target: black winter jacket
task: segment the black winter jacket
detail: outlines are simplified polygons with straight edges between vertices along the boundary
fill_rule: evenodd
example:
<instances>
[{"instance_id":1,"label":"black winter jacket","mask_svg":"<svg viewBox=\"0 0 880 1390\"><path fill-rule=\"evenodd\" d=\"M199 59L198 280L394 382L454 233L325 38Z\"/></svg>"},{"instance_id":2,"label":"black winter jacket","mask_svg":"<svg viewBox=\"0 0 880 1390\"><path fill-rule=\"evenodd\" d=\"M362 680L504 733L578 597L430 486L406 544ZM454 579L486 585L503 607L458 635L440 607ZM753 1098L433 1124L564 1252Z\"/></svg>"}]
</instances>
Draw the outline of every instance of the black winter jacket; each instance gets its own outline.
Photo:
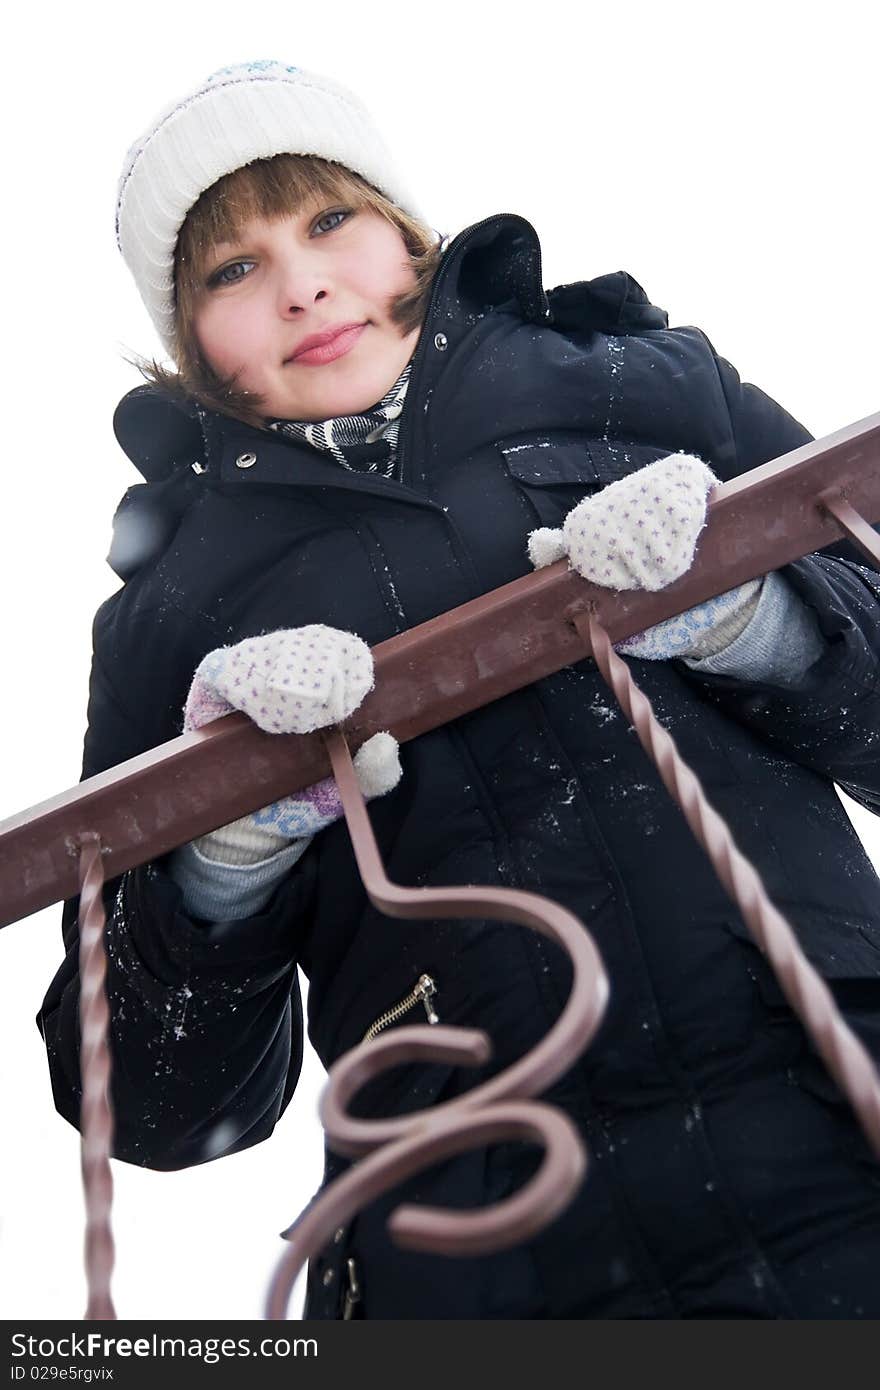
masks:
<instances>
[{"instance_id":1,"label":"black winter jacket","mask_svg":"<svg viewBox=\"0 0 880 1390\"><path fill-rule=\"evenodd\" d=\"M860 1316L862 1276L880 1251L880 1174L744 926L589 659L402 747L402 783L370 809L389 875L405 884L502 884L541 891L575 911L596 938L612 982L611 1002L596 1043L546 1095L576 1119L592 1159L578 1200L534 1242L498 1256L461 1260L397 1252L383 1222L400 1198L464 1207L498 1200L534 1170L534 1149L501 1144L442 1163L365 1211L313 1267L307 1314L338 1317L343 1261L356 1257L366 1317ZM138 387L119 404L116 435L147 481L129 489L118 511L111 562L126 582L97 611L83 776L90 776L177 735L191 674L207 651L259 632L319 622L355 631L372 645L530 571L525 537L537 525L557 525L584 495L674 450L697 453L725 480L803 444L810 434L761 391L744 383L696 327L674 328L625 272L543 292L537 235L521 217L497 215L454 239L439 268L400 426L401 482L354 474L294 442ZM294 1092L302 1053L297 966L309 981L308 1036L327 1067L428 971L440 1021L487 1029L494 1060L477 1073L437 1065L399 1068L369 1086L355 1113L398 1114L460 1093L518 1057L546 1032L568 993L568 967L547 942L524 928L486 921L401 922L381 917L365 900L343 822L323 831L259 915L215 925L188 918L162 860L129 873L108 889L117 1157L161 1170L188 1166L266 1139ZM782 571L819 620L826 651L793 689L691 672L681 661L631 663L640 683L867 1044L880 1052L880 883L833 790L836 781L871 810L880 810L880 581L844 543ZM40 1013L58 1110L76 1125L79 1107L75 903L63 918L66 956ZM328 1179L347 1166L328 1152Z\"/></svg>"}]
</instances>

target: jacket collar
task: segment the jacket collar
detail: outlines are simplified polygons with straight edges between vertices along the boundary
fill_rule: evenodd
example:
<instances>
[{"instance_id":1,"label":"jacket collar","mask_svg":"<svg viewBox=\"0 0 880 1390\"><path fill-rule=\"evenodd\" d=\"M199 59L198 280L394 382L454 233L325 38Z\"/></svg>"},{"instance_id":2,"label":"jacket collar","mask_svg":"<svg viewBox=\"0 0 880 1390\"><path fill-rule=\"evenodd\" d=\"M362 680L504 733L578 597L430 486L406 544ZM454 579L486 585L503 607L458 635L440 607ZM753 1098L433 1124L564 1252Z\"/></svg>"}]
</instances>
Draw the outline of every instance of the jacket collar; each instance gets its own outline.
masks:
<instances>
[{"instance_id":1,"label":"jacket collar","mask_svg":"<svg viewBox=\"0 0 880 1390\"><path fill-rule=\"evenodd\" d=\"M464 230L448 244L433 284L429 309L416 352L416 359L423 356L424 343L441 330L454 348L456 339L465 337L478 317L502 305L515 305L525 321L569 329L627 332L642 328L667 326L666 314L650 304L644 291L632 277L621 271L587 282L565 285L546 293L542 287L541 248L535 228L525 219L515 214L497 214ZM146 480L155 483L194 463L221 477L251 445L265 448L268 441L283 449L296 447L272 434L206 409L191 400L174 397L150 384L129 391L115 411L113 425L118 442ZM337 464L315 456L312 481L328 482ZM345 474L346 486L356 483L357 475ZM297 479L303 480L298 462Z\"/></svg>"}]
</instances>

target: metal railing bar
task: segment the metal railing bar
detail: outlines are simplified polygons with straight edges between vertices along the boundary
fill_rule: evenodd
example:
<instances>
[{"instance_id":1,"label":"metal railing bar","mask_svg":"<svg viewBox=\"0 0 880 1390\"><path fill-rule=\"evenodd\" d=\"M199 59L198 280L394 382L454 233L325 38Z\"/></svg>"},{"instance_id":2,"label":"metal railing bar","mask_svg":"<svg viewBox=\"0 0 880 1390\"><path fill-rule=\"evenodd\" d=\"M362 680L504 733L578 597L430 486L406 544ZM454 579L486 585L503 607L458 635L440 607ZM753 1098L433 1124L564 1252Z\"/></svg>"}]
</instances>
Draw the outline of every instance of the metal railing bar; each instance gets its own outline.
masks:
<instances>
[{"instance_id":1,"label":"metal railing bar","mask_svg":"<svg viewBox=\"0 0 880 1390\"><path fill-rule=\"evenodd\" d=\"M376 689L343 728L353 749L378 729L389 729L402 743L586 657L589 649L571 619L590 609L614 643L727 589L839 540L853 524L840 499L864 523L880 521L880 413L722 485L714 491L694 564L681 579L661 591L618 593L592 585L568 569L566 560L525 576L375 646ZM266 735L241 714L233 714L146 752L0 824L0 927L77 893L76 844L86 828L100 835L107 879L328 775L329 764L320 735Z\"/></svg>"}]
</instances>

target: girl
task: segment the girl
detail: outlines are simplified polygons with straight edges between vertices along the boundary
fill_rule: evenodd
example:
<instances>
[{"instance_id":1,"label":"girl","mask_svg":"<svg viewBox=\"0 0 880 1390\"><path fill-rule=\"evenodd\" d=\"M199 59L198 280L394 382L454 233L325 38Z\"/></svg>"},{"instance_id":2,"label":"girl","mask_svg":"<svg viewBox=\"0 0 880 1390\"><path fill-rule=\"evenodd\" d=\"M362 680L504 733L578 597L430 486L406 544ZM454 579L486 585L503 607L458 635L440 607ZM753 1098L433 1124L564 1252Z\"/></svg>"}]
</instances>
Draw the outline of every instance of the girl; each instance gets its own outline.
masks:
<instances>
[{"instance_id":1,"label":"girl","mask_svg":"<svg viewBox=\"0 0 880 1390\"><path fill-rule=\"evenodd\" d=\"M612 587L663 587L690 565L711 486L803 444L811 435L687 327L675 329L625 272L543 291L537 233L520 216L495 215L438 245L358 100L327 79L273 62L228 67L165 111L130 151L119 188L118 242L176 370L155 366L117 408L116 436L147 481L129 489L117 513L110 563L126 583L98 610L83 775L88 777L236 707L275 733L323 728L351 714L373 682L370 646L565 554L583 575ZM880 1170L713 872L588 659L406 745L379 734L357 757L388 873L405 884L495 884L534 889L568 906L593 932L612 981L612 1001L593 1047L545 1095L580 1126L593 1163L575 1203L531 1243L491 1257L452 1260L396 1250L384 1231L388 1212L402 1200L477 1207L511 1194L535 1168L535 1150L499 1144L437 1164L364 1211L311 1263L306 1316L321 1318L878 1317ZM331 780L212 833L108 887L116 1157L161 1170L193 1165L266 1139L294 1093L302 1051L298 966L309 981L309 1035L325 1066L379 1028L395 1004L490 1033L494 1057L484 1070L406 1066L373 1081L354 1112L392 1116L458 1095L513 1061L545 1034L568 992L568 968L536 933L489 921L402 922L381 917L366 901ZM738 588L624 644L639 681L863 1037L876 1045L880 996L880 884L834 793L835 780L871 810L880 807L879 582L844 543ZM67 955L40 1012L58 1110L76 1125L79 1116L76 903L63 918ZM327 1182L347 1166L327 1151Z\"/></svg>"}]
</instances>

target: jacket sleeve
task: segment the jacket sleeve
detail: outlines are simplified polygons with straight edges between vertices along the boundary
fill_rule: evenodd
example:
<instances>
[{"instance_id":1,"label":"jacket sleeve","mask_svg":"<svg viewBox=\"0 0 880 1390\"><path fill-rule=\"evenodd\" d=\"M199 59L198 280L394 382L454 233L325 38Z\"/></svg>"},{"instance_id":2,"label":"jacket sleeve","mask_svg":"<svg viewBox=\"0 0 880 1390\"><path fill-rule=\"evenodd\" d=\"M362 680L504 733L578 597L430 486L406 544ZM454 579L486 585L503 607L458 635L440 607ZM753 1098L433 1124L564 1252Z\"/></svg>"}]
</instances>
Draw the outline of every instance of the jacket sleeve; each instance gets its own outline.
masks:
<instances>
[{"instance_id":1,"label":"jacket sleeve","mask_svg":"<svg viewBox=\"0 0 880 1390\"><path fill-rule=\"evenodd\" d=\"M784 686L725 675L692 672L682 661L675 664L699 685L705 697L801 764L833 780L862 805L880 815L880 576L848 541L841 541L778 570L802 601L814 613L823 639L823 651L796 682ZM810 441L813 437L779 405L754 385L742 383L735 369L722 358L715 357L731 421L735 456L723 471L725 477L737 476Z\"/></svg>"},{"instance_id":2,"label":"jacket sleeve","mask_svg":"<svg viewBox=\"0 0 880 1390\"><path fill-rule=\"evenodd\" d=\"M105 886L108 999L111 1013L112 1100L115 1120L114 1155L124 1161L162 1170L178 1169L243 1149L268 1137L293 1094L302 1062L302 1013L296 963L301 926L308 916L314 884L314 856L307 853L262 909L250 917L210 924L184 913L180 890L166 871L164 858L131 871ZM45 997L37 1022L46 1044L56 1109L77 1128L80 1120L79 1032L78 899L65 903L62 924L66 956ZM83 777L143 751L96 658L93 663Z\"/></svg>"}]
</instances>

